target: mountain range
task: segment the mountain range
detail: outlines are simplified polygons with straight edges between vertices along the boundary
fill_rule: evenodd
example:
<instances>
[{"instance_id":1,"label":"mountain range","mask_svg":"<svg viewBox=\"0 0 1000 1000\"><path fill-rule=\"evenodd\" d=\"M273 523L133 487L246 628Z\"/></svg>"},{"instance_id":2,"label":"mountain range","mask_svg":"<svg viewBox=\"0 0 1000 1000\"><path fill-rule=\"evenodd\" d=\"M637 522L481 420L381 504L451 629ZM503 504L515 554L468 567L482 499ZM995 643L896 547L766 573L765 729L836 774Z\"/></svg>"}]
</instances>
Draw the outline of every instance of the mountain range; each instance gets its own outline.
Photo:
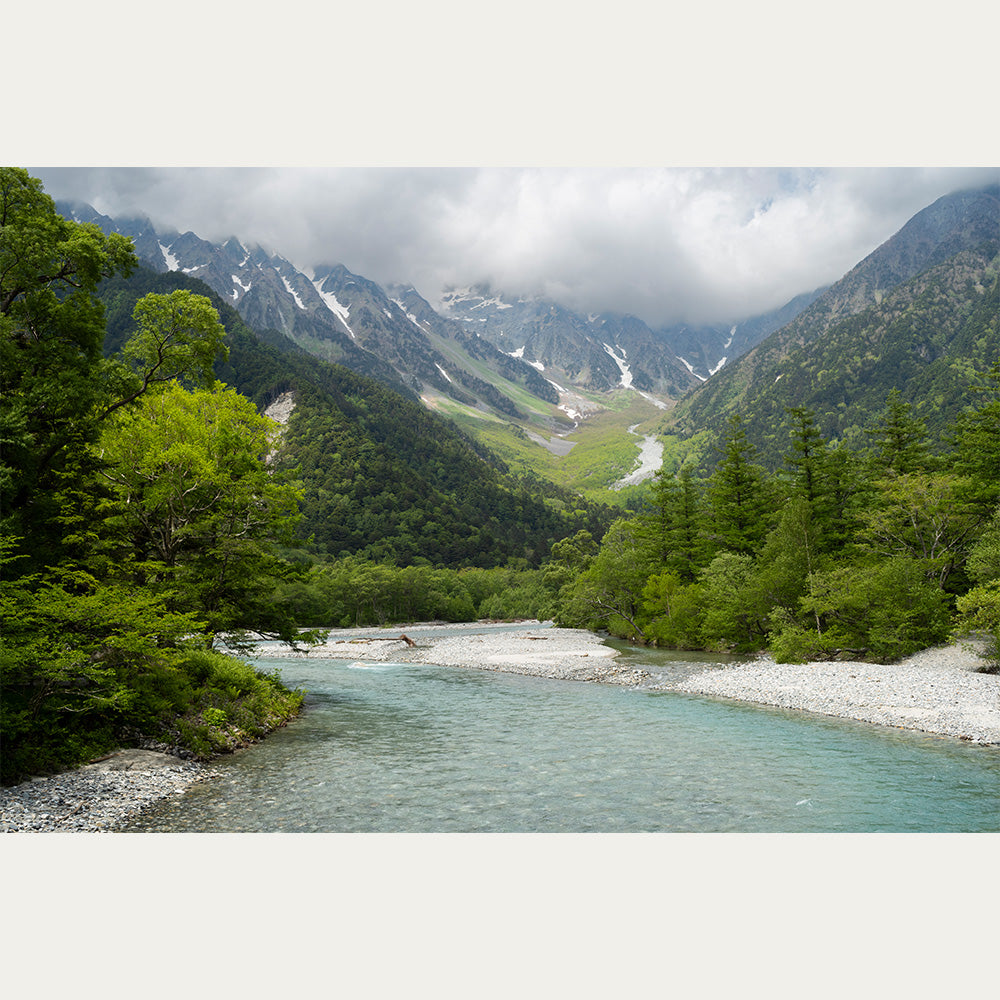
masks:
<instances>
[{"instance_id":1,"label":"mountain range","mask_svg":"<svg viewBox=\"0 0 1000 1000\"><path fill-rule=\"evenodd\" d=\"M188 232L158 231L146 217L110 218L83 204L58 203L62 214L132 237L140 260L154 272L184 274L207 285L262 337L288 341L317 358L349 368L447 416L518 464L580 490L583 483L600 495L628 472L638 445L636 429L657 433L675 462L690 454L710 465L711 445L733 411L745 415L751 436L773 466L779 459L785 405L809 405L823 411L823 432L832 438L856 442L865 418L892 387L941 418L959 405L968 366L987 366L996 355L995 293L997 244L1000 240L1000 185L945 196L926 208L833 285L801 294L776 311L731 324L652 328L634 316L608 313L581 315L553 301L515 296L486 285L435 291L436 307L412 285L381 286L338 263L303 272L283 257L232 237L220 245ZM587 467L586 446L564 459L589 433L613 444L617 458ZM577 478L559 475L575 461Z\"/></svg>"},{"instance_id":2,"label":"mountain range","mask_svg":"<svg viewBox=\"0 0 1000 1000\"><path fill-rule=\"evenodd\" d=\"M393 285L385 288L339 264L319 266L307 275L281 256L232 237L219 245L190 232L158 231L147 217L110 218L87 205L61 202L56 206L66 216L132 237L139 258L155 272L177 271L200 279L236 308L247 324L256 330L276 329L311 353L390 383L397 382L416 394L440 393L462 403L516 416L520 388L544 403L557 404L560 385L598 393L629 386L672 401L680 397L807 307L819 291L800 296L774 312L726 325L653 329L634 316L605 313L583 316L549 300L511 296L484 286L443 289L437 310L413 286Z\"/></svg>"}]
</instances>

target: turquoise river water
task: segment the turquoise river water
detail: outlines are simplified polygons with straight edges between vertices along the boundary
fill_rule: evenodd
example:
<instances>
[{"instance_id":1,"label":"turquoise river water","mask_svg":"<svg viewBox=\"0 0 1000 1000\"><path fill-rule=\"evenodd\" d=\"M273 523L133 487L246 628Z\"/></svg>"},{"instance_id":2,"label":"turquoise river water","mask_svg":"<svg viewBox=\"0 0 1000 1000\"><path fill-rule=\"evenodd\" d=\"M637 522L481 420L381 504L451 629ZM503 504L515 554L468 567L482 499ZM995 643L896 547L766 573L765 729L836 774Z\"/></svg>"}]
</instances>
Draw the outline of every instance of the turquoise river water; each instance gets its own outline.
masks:
<instances>
[{"instance_id":1,"label":"turquoise river water","mask_svg":"<svg viewBox=\"0 0 1000 1000\"><path fill-rule=\"evenodd\" d=\"M836 832L963 832L1000 830L1000 750L949 738L695 696L448 667L322 659L265 659L264 667L280 669L284 683L309 691L303 716L259 744L213 763L223 774L145 812L127 828L131 831L208 832ZM627 648L624 659L655 674L683 668L675 654Z\"/></svg>"}]
</instances>

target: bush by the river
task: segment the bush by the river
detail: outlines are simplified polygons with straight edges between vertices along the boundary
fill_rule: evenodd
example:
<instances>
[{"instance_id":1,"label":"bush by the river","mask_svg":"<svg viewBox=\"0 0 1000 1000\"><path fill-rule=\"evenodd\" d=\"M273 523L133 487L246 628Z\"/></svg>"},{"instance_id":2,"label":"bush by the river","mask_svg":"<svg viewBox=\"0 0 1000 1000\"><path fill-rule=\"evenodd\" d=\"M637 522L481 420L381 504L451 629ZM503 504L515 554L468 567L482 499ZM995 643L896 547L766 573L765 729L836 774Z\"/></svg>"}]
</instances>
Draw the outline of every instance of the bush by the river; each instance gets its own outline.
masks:
<instances>
[{"instance_id":1,"label":"bush by the river","mask_svg":"<svg viewBox=\"0 0 1000 1000\"><path fill-rule=\"evenodd\" d=\"M0 780L5 784L74 767L119 748L150 741L201 760L254 741L298 714L303 694L285 687L277 674L267 673L227 653L199 648L144 648L135 632L123 643L108 642L88 648L85 644L60 642L53 628L41 628L34 641L21 630L13 643L6 635L0 650L0 682L3 688L0 716L3 743L0 753Z\"/></svg>"}]
</instances>

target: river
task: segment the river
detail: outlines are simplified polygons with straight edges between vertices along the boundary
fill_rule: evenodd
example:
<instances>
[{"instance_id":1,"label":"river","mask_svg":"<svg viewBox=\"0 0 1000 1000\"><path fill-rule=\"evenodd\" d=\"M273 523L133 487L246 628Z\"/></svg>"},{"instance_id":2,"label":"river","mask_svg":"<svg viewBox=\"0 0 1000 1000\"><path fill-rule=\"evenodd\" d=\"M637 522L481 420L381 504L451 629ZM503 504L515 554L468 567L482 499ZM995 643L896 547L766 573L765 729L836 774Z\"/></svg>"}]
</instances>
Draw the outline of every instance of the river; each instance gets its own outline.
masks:
<instances>
[{"instance_id":1,"label":"river","mask_svg":"<svg viewBox=\"0 0 1000 1000\"><path fill-rule=\"evenodd\" d=\"M636 468L629 474L614 484L610 489L619 490L630 485L636 485L654 476L657 471L661 468L663 460L663 444L653 435L645 435L642 439ZM637 429L639 425L633 425L628 429L631 434L638 436Z\"/></svg>"},{"instance_id":2,"label":"river","mask_svg":"<svg viewBox=\"0 0 1000 1000\"><path fill-rule=\"evenodd\" d=\"M257 745L214 763L223 775L149 809L131 824L129 831L200 832L834 832L1000 831L1000 756L995 748L879 726L681 694L423 664L268 658L263 665L280 668L284 682L309 690L302 717ZM653 673L685 668L675 653L627 648L624 659Z\"/></svg>"}]
</instances>

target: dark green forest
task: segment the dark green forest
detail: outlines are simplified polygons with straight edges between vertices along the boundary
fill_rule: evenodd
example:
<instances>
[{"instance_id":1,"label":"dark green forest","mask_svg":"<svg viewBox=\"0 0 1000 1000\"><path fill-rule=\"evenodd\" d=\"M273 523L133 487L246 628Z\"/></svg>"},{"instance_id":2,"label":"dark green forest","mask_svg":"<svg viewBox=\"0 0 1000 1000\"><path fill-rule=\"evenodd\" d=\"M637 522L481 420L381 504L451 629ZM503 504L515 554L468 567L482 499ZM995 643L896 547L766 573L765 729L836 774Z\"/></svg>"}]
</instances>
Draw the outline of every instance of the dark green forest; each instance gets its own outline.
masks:
<instances>
[{"instance_id":1,"label":"dark green forest","mask_svg":"<svg viewBox=\"0 0 1000 1000\"><path fill-rule=\"evenodd\" d=\"M553 541L581 529L600 536L614 517L612 510L592 503L541 478L511 474L497 458L449 422L426 410L415 398L344 367L316 360L273 329L260 335L248 329L234 310L201 282L174 272L159 275L141 268L132 277L108 279L99 290L107 312L106 353L119 351L131 333L133 306L143 294L188 289L210 300L226 332L227 358L215 361L215 376L264 408L284 392L294 392L295 404L276 465L293 472L303 491L299 537L312 553L334 557L359 556L396 565L475 566L540 565Z\"/></svg>"},{"instance_id":2,"label":"dark green forest","mask_svg":"<svg viewBox=\"0 0 1000 1000\"><path fill-rule=\"evenodd\" d=\"M449 422L426 410L409 390L313 358L275 330L251 331L232 308L199 281L140 268L130 240L61 217L39 183L21 169L0 169L0 560L0 777L4 783L76 765L112 749L152 740L203 758L259 738L297 714L304 696L248 661L259 635L307 648L330 628L418 621L540 618L664 646L744 652L769 648L778 659L866 658L886 661L969 632L987 637L993 664L1000 625L1000 378L996 340L997 283L930 276L907 299L882 302L901 336L920 337L942 366L926 368L931 411L920 410L892 381L918 379L890 357L870 379L837 367L837 341L822 354L788 361L788 394L761 395L763 437L734 411L719 425L711 461L661 471L644 507L628 512L597 506L538 477L515 474ZM867 382L855 408L832 403L838 378ZM284 427L263 416L270 404L289 392L295 404Z\"/></svg>"},{"instance_id":3,"label":"dark green forest","mask_svg":"<svg viewBox=\"0 0 1000 1000\"><path fill-rule=\"evenodd\" d=\"M882 411L865 427L865 446L856 450L825 440L811 409L791 407L782 467L772 474L763 467L738 413L729 419L711 475L700 474L689 464L675 474L660 470L648 511L612 524L596 553L574 555L558 597L557 622L675 648L747 652L769 649L778 661L802 662L843 657L887 662L973 632L987 641L985 666L997 667L1000 632L1000 364L970 380L967 405L935 441L895 389L888 394Z\"/></svg>"}]
</instances>

